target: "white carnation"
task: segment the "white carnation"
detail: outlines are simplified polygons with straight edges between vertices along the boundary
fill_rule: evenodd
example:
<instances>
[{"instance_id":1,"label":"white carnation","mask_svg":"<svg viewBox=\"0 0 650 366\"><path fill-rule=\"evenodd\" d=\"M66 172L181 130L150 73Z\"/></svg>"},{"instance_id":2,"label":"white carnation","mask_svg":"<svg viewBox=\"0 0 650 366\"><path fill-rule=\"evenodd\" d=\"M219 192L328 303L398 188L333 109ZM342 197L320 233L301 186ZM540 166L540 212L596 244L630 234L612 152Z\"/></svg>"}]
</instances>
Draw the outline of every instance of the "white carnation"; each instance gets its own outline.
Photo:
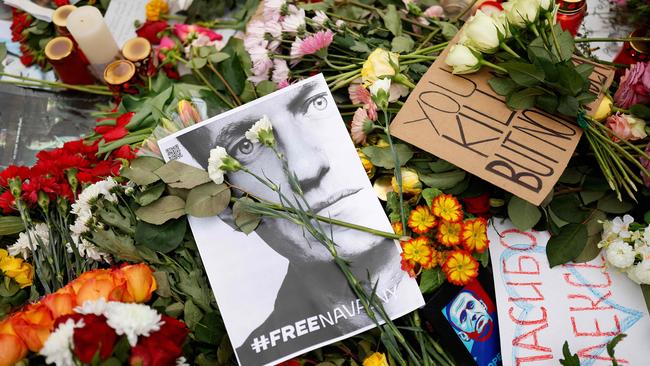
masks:
<instances>
[{"instance_id":1,"label":"white carnation","mask_svg":"<svg viewBox=\"0 0 650 366\"><path fill-rule=\"evenodd\" d=\"M636 253L632 247L626 243L621 240L617 240L608 245L605 254L608 262L614 266L618 268L624 269L632 265L635 259Z\"/></svg>"},{"instance_id":2,"label":"white carnation","mask_svg":"<svg viewBox=\"0 0 650 366\"><path fill-rule=\"evenodd\" d=\"M265 114L261 119L256 122L249 130L245 132L245 137L249 140L254 143L259 143L260 133L264 131L272 131L272 125L270 120Z\"/></svg>"},{"instance_id":3,"label":"white carnation","mask_svg":"<svg viewBox=\"0 0 650 366\"><path fill-rule=\"evenodd\" d=\"M108 304L103 297L96 300L88 300L83 303L83 305L75 307L74 310L75 313L87 315L87 314L91 314L99 316L104 314L108 306Z\"/></svg>"},{"instance_id":4,"label":"white carnation","mask_svg":"<svg viewBox=\"0 0 650 366\"><path fill-rule=\"evenodd\" d=\"M71 211L76 217L76 221L69 227L73 234L80 235L88 231L88 224L92 217L92 206L98 198L103 198L113 203L117 203L117 196L110 191L119 184L111 177L91 185L85 188L71 207Z\"/></svg>"},{"instance_id":5,"label":"white carnation","mask_svg":"<svg viewBox=\"0 0 650 366\"><path fill-rule=\"evenodd\" d=\"M43 223L37 223L33 230L28 230L25 232L20 233L18 238L14 244L8 246L7 250L11 256L16 256L20 255L23 259L28 259L31 253L40 245L39 241L45 246L49 246L49 229L47 225Z\"/></svg>"},{"instance_id":6,"label":"white carnation","mask_svg":"<svg viewBox=\"0 0 650 366\"><path fill-rule=\"evenodd\" d=\"M305 28L305 9L301 9L285 17L282 23L282 29L286 32L292 33L296 33Z\"/></svg>"},{"instance_id":7,"label":"white carnation","mask_svg":"<svg viewBox=\"0 0 650 366\"><path fill-rule=\"evenodd\" d=\"M146 305L130 303L109 302L104 312L108 325L115 330L118 335L125 335L129 343L133 348L137 344L138 336L147 336L159 330L164 323L161 319L161 315L155 310Z\"/></svg>"},{"instance_id":8,"label":"white carnation","mask_svg":"<svg viewBox=\"0 0 650 366\"><path fill-rule=\"evenodd\" d=\"M369 90L371 94L371 95L376 97L381 92L379 91L383 91L388 95L389 95L391 84L391 79L389 78L380 78L382 79L378 79L373 83L369 86Z\"/></svg>"},{"instance_id":9,"label":"white carnation","mask_svg":"<svg viewBox=\"0 0 650 366\"><path fill-rule=\"evenodd\" d=\"M638 284L650 284L650 259L645 259L637 264L633 266L627 271L628 277Z\"/></svg>"},{"instance_id":10,"label":"white carnation","mask_svg":"<svg viewBox=\"0 0 650 366\"><path fill-rule=\"evenodd\" d=\"M76 322L72 319L69 319L65 322L60 324L50 335L39 352L40 354L46 358L46 363L50 364L54 364L58 366L75 366L76 364L74 360L72 350L74 347L73 337L75 328L80 328L84 327L83 319Z\"/></svg>"},{"instance_id":11,"label":"white carnation","mask_svg":"<svg viewBox=\"0 0 650 366\"><path fill-rule=\"evenodd\" d=\"M210 155L208 161L208 173L213 182L217 184L222 184L224 180L224 172L221 168L223 161L228 155L226 151L223 147L218 146L210 151Z\"/></svg>"}]
</instances>

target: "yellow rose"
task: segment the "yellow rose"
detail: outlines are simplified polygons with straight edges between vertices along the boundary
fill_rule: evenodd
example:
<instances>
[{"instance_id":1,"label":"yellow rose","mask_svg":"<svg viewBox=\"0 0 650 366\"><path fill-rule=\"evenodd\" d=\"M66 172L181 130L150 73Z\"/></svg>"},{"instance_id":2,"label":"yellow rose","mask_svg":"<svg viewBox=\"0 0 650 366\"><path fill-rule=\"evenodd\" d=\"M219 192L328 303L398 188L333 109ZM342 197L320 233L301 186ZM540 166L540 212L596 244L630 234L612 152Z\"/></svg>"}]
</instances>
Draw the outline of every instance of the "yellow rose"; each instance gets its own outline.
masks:
<instances>
[{"instance_id":1,"label":"yellow rose","mask_svg":"<svg viewBox=\"0 0 650 366\"><path fill-rule=\"evenodd\" d=\"M386 357L383 353L375 352L364 360L363 362L363 366L389 366Z\"/></svg>"},{"instance_id":2,"label":"yellow rose","mask_svg":"<svg viewBox=\"0 0 650 366\"><path fill-rule=\"evenodd\" d=\"M399 69L399 62L398 60L399 54L387 51L381 48L376 48L369 56L362 66L361 73L363 83L367 86L375 82L379 78L385 76L393 77L396 73L396 68Z\"/></svg>"},{"instance_id":3,"label":"yellow rose","mask_svg":"<svg viewBox=\"0 0 650 366\"><path fill-rule=\"evenodd\" d=\"M375 167L365 154L360 150L362 149L357 149L357 152L360 159L368 177L368 178L372 178L374 176L375 172Z\"/></svg>"},{"instance_id":4,"label":"yellow rose","mask_svg":"<svg viewBox=\"0 0 650 366\"><path fill-rule=\"evenodd\" d=\"M419 179L419 175L414 169L408 168L401 168L402 180L402 190L404 194L409 194L416 195L422 192L422 185ZM398 192L399 186L398 188L397 180L394 176L391 181L394 192Z\"/></svg>"},{"instance_id":5,"label":"yellow rose","mask_svg":"<svg viewBox=\"0 0 650 366\"><path fill-rule=\"evenodd\" d=\"M33 278L34 272L33 267L28 263L23 261L22 259L10 256L5 256L3 257L0 253L0 270L2 270L6 276L10 277L19 284L21 288L27 287L32 285Z\"/></svg>"},{"instance_id":6,"label":"yellow rose","mask_svg":"<svg viewBox=\"0 0 650 366\"><path fill-rule=\"evenodd\" d=\"M612 114L613 101L611 97L607 95L606 94L603 98L594 115L593 118L598 121L603 121Z\"/></svg>"}]
</instances>

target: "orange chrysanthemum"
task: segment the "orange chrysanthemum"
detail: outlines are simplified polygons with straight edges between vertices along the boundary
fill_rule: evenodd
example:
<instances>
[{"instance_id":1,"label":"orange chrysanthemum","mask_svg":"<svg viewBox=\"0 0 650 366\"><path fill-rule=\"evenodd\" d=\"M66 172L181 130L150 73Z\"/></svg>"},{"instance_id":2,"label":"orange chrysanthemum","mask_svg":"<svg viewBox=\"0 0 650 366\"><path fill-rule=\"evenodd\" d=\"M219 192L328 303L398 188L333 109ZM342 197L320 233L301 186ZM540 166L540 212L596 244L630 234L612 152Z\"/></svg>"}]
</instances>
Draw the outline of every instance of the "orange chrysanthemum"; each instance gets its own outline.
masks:
<instances>
[{"instance_id":1,"label":"orange chrysanthemum","mask_svg":"<svg viewBox=\"0 0 650 366\"><path fill-rule=\"evenodd\" d=\"M429 266L432 259L432 249L430 245L429 239L425 237L419 237L417 238L411 239L405 242L402 242L402 250L403 248L402 257L403 259L415 263L419 264L424 267Z\"/></svg>"},{"instance_id":2,"label":"orange chrysanthemum","mask_svg":"<svg viewBox=\"0 0 650 366\"><path fill-rule=\"evenodd\" d=\"M438 228L437 238L440 243L448 247L452 247L461 244L461 233L463 226L462 222L452 222L442 220Z\"/></svg>"},{"instance_id":3,"label":"orange chrysanthemum","mask_svg":"<svg viewBox=\"0 0 650 366\"><path fill-rule=\"evenodd\" d=\"M421 205L412 210L409 216L407 224L415 233L419 234L423 234L427 232L435 226L436 222L436 218L432 214L430 209L426 206Z\"/></svg>"},{"instance_id":4,"label":"orange chrysanthemum","mask_svg":"<svg viewBox=\"0 0 650 366\"><path fill-rule=\"evenodd\" d=\"M395 222L391 224L391 225L396 235L404 235L403 227L401 222Z\"/></svg>"},{"instance_id":5,"label":"orange chrysanthemum","mask_svg":"<svg viewBox=\"0 0 650 366\"><path fill-rule=\"evenodd\" d=\"M463 216L462 208L460 204L457 199L453 196L448 194L442 194L434 198L432 202L432 210L434 215L442 219L447 221L456 222L462 220Z\"/></svg>"},{"instance_id":6,"label":"orange chrysanthemum","mask_svg":"<svg viewBox=\"0 0 650 366\"><path fill-rule=\"evenodd\" d=\"M476 259L468 252L462 250L458 250L451 253L447 258L442 268L446 275L448 281L453 284L458 285L465 285L472 279L478 277L478 269L479 265Z\"/></svg>"},{"instance_id":7,"label":"orange chrysanthemum","mask_svg":"<svg viewBox=\"0 0 650 366\"><path fill-rule=\"evenodd\" d=\"M485 251L489 244L489 240L487 236L487 221L483 218L476 218L474 219L466 220L463 225L461 236L463 247L469 251L481 253Z\"/></svg>"}]
</instances>

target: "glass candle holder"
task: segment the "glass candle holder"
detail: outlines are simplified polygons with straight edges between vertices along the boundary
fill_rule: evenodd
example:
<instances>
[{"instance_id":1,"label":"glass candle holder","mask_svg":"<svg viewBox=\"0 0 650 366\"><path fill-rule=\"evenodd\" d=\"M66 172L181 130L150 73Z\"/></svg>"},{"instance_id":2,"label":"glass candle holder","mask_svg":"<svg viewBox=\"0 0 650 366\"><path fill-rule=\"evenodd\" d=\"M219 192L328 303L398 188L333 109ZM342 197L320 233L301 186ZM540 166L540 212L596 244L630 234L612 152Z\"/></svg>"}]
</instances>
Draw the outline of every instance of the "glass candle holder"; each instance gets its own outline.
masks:
<instances>
[{"instance_id":1,"label":"glass candle holder","mask_svg":"<svg viewBox=\"0 0 650 366\"><path fill-rule=\"evenodd\" d=\"M152 48L150 43L146 38L140 37L136 37L127 41L122 48L122 54L125 59L130 61L135 65L137 74L144 77L149 76L152 66Z\"/></svg>"},{"instance_id":2,"label":"glass candle holder","mask_svg":"<svg viewBox=\"0 0 650 366\"><path fill-rule=\"evenodd\" d=\"M116 60L107 65L104 71L103 77L109 88L116 94L121 94L125 93L132 94L138 93L135 87L139 82L136 71L136 66L130 60Z\"/></svg>"},{"instance_id":3,"label":"glass candle holder","mask_svg":"<svg viewBox=\"0 0 650 366\"><path fill-rule=\"evenodd\" d=\"M630 41L624 42L623 46L612 62L631 65L637 62L643 62L650 61L650 42L645 41ZM639 28L632 32L628 37L647 37L649 32L647 30Z\"/></svg>"},{"instance_id":4,"label":"glass candle holder","mask_svg":"<svg viewBox=\"0 0 650 366\"><path fill-rule=\"evenodd\" d=\"M575 37L579 28L583 21L587 10L587 4L586 0L560 0L556 2L560 5L557 14L557 21L564 30L568 31Z\"/></svg>"},{"instance_id":5,"label":"glass candle holder","mask_svg":"<svg viewBox=\"0 0 650 366\"><path fill-rule=\"evenodd\" d=\"M82 58L71 39L63 36L59 36L54 38L48 42L45 48L45 54L50 63L53 67L59 78L64 83L77 85L84 84L92 84L96 81L87 68L87 64Z\"/></svg>"},{"instance_id":6,"label":"glass candle holder","mask_svg":"<svg viewBox=\"0 0 650 366\"><path fill-rule=\"evenodd\" d=\"M70 33L67 28L67 21L68 17L73 11L77 9L77 7L73 5L65 5L60 7L55 10L52 16L52 21L58 34L64 36L70 36Z\"/></svg>"}]
</instances>

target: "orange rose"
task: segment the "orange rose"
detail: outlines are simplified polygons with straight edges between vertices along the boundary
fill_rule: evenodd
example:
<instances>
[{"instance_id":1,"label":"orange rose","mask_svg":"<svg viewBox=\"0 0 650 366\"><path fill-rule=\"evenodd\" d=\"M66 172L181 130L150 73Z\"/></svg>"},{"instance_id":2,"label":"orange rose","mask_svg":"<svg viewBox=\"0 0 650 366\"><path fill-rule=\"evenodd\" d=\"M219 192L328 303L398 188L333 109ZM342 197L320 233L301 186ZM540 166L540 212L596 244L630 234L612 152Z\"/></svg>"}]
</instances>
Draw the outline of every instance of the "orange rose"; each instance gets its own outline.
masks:
<instances>
[{"instance_id":1,"label":"orange rose","mask_svg":"<svg viewBox=\"0 0 650 366\"><path fill-rule=\"evenodd\" d=\"M156 290L157 286L153 273L150 267L143 263L138 264L128 265L116 271L118 276L123 276L126 282L126 286L127 290L122 301L129 302L143 303L150 300L152 293Z\"/></svg>"},{"instance_id":2,"label":"orange rose","mask_svg":"<svg viewBox=\"0 0 650 366\"><path fill-rule=\"evenodd\" d=\"M86 277L84 282L80 283L77 291L76 292L76 302L81 305L86 301L94 301L103 298L109 301L122 301L123 294L126 288L126 282L113 274L112 271L102 271L92 276Z\"/></svg>"},{"instance_id":3,"label":"orange rose","mask_svg":"<svg viewBox=\"0 0 650 366\"><path fill-rule=\"evenodd\" d=\"M54 319L56 319L61 316L73 313L73 310L76 305L76 295L63 292L58 292L47 296L41 300L41 303L45 305L51 312Z\"/></svg>"},{"instance_id":4,"label":"orange rose","mask_svg":"<svg viewBox=\"0 0 650 366\"><path fill-rule=\"evenodd\" d=\"M65 287L66 290L72 289L73 293L77 294L79 290L84 284L90 280L101 276L105 274L110 274L111 271L106 269L99 269L95 270L89 271L83 273L79 277L68 284Z\"/></svg>"},{"instance_id":5,"label":"orange rose","mask_svg":"<svg viewBox=\"0 0 650 366\"><path fill-rule=\"evenodd\" d=\"M0 348L3 352L0 352L0 366L11 366L26 357L28 350L25 344L18 336L10 334L4 334L0 333Z\"/></svg>"},{"instance_id":6,"label":"orange rose","mask_svg":"<svg viewBox=\"0 0 650 366\"><path fill-rule=\"evenodd\" d=\"M30 351L36 352L40 350L50 334L53 326L54 320L48 307L42 304L31 304L11 318L12 325L15 332L26 344Z\"/></svg>"}]
</instances>

